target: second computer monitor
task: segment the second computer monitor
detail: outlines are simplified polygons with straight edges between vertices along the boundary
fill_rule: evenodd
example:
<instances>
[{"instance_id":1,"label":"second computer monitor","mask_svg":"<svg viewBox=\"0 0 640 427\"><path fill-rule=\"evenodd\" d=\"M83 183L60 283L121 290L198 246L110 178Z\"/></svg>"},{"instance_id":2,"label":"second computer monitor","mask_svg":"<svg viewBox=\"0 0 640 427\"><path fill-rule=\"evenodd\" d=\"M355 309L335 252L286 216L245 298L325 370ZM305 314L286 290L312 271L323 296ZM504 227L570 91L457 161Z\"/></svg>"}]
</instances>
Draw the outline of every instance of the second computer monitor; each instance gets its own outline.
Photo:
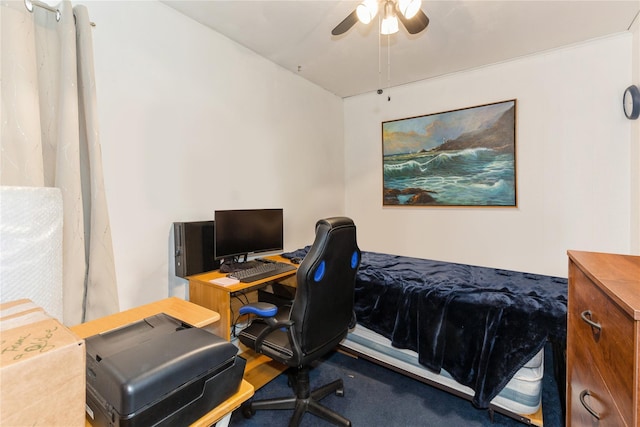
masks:
<instances>
[{"instance_id":1,"label":"second computer monitor","mask_svg":"<svg viewBox=\"0 0 640 427\"><path fill-rule=\"evenodd\" d=\"M215 227L214 250L216 259L230 259L255 253L281 251L283 250L283 209L246 209L242 210L215 210Z\"/></svg>"}]
</instances>

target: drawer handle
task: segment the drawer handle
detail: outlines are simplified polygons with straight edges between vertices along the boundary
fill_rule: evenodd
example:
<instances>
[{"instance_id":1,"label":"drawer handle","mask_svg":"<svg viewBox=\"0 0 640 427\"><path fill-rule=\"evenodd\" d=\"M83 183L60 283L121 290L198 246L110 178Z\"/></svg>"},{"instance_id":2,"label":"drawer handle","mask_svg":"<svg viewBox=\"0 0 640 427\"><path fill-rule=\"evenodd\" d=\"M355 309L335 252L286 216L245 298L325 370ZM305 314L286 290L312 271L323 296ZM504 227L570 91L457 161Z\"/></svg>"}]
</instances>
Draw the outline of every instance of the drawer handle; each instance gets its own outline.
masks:
<instances>
[{"instance_id":1,"label":"drawer handle","mask_svg":"<svg viewBox=\"0 0 640 427\"><path fill-rule=\"evenodd\" d=\"M586 310L581 313L581 317L583 321L590 325L591 327L596 329L600 332L602 328L600 324L591 320L591 318L592 314L590 310Z\"/></svg>"},{"instance_id":2,"label":"drawer handle","mask_svg":"<svg viewBox=\"0 0 640 427\"><path fill-rule=\"evenodd\" d=\"M588 412L594 417L599 420L601 418L600 417L599 413L594 410L586 403L585 398L586 396L590 396L591 394L590 390L583 390L580 394L579 398L581 403Z\"/></svg>"}]
</instances>

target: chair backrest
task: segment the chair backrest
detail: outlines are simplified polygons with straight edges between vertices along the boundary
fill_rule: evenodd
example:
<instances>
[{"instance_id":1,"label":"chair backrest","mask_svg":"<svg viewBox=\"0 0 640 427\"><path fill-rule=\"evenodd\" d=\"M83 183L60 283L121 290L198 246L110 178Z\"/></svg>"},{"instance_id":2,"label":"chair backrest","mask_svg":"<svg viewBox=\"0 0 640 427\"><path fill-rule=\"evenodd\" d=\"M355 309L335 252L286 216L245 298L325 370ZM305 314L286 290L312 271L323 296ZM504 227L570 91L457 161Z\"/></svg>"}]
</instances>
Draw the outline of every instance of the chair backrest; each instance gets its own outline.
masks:
<instances>
[{"instance_id":1,"label":"chair backrest","mask_svg":"<svg viewBox=\"0 0 640 427\"><path fill-rule=\"evenodd\" d=\"M351 219L344 217L336 217L319 220L316 225L316 236L313 244L297 271L297 289L290 317L295 323L295 334L301 350L303 361L308 358L318 357L331 349L346 336L353 313L355 279L361 256L356 239L356 227Z\"/></svg>"}]
</instances>

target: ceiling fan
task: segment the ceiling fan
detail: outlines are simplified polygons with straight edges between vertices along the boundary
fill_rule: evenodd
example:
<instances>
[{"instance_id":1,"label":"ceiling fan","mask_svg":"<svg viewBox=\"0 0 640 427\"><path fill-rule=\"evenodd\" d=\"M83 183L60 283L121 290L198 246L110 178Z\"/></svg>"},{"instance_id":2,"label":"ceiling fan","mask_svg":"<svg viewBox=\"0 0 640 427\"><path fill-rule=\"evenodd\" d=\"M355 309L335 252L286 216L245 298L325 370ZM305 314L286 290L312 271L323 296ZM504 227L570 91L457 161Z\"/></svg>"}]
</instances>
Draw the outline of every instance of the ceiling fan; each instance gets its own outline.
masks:
<instances>
[{"instance_id":1,"label":"ceiling fan","mask_svg":"<svg viewBox=\"0 0 640 427\"><path fill-rule=\"evenodd\" d=\"M398 18L410 34L416 34L424 30L429 23L429 19L421 9L421 0L364 0L361 4L333 29L331 33L335 36L343 34L359 21L365 24L370 23L381 8L382 18L380 33L384 35L393 34L398 31Z\"/></svg>"}]
</instances>

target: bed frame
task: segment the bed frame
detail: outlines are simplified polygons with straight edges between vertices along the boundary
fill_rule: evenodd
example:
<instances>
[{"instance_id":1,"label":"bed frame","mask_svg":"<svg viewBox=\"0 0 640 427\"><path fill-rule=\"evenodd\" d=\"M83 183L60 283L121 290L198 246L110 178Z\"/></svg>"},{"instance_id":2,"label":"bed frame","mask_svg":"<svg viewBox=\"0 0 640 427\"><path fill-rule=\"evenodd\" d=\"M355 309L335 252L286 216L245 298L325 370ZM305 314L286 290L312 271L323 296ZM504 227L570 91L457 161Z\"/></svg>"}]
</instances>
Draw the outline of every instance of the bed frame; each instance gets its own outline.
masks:
<instances>
[{"instance_id":1,"label":"bed frame","mask_svg":"<svg viewBox=\"0 0 640 427\"><path fill-rule=\"evenodd\" d=\"M410 356L399 359L389 355L389 352L376 350L377 345L371 346L369 339L362 340L362 335L359 335L358 329L365 329L365 336L372 334L377 335L376 344L386 343L384 345L391 347L390 342L383 337L357 325L355 330L350 332L346 339L340 345L340 349L347 353L379 365L471 402L474 391L458 383L447 374L436 374L417 364L417 354L409 350L394 349L395 352L401 352ZM543 426L543 417L541 400L542 394L542 377L540 376L536 384L539 389L537 410L532 413L519 413L509 409L513 404L508 394L504 396L498 395L487 408L487 413L492 423L496 412L528 425ZM544 363L539 359L537 370L544 372Z\"/></svg>"}]
</instances>

